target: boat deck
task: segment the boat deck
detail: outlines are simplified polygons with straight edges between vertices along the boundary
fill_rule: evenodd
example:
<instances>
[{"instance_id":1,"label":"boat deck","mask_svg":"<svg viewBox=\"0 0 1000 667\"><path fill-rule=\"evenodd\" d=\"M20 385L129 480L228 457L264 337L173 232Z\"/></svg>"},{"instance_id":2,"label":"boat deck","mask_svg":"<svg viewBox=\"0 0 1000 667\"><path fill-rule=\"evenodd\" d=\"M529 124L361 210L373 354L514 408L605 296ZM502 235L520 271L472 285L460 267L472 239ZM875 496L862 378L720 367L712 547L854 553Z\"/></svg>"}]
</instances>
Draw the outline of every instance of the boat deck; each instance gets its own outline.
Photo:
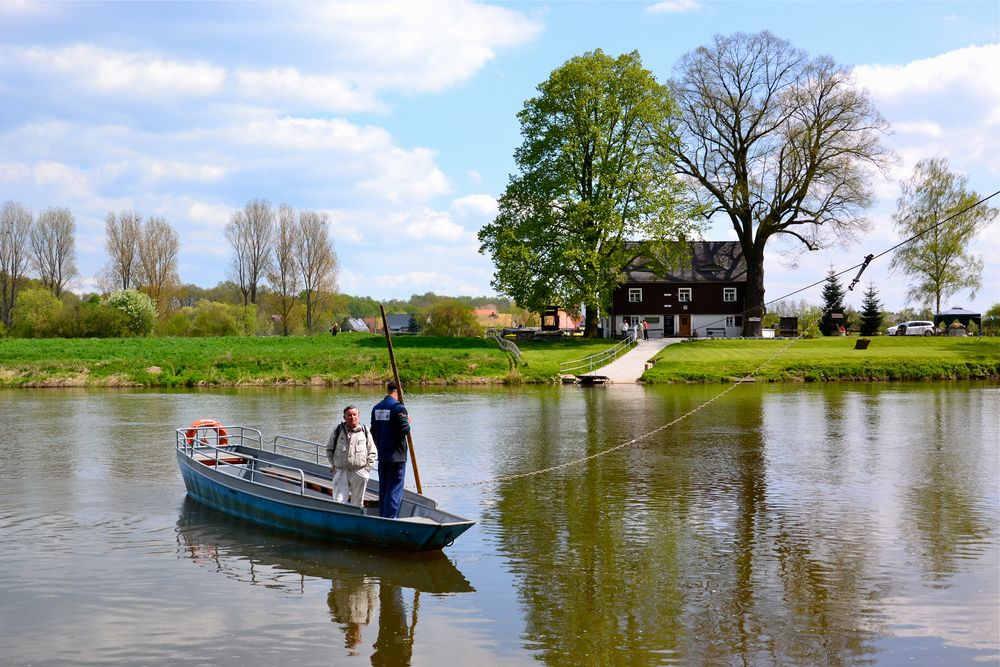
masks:
<instances>
[{"instance_id":1,"label":"boat deck","mask_svg":"<svg viewBox=\"0 0 1000 667\"><path fill-rule=\"evenodd\" d=\"M239 456L221 456L217 458L199 453L194 453L194 460L209 467L214 467L221 472L225 472L234 476L247 477L251 471L246 460ZM280 488L287 485L299 486L300 482L299 477L284 469L270 466L256 468L256 473L265 477L269 486ZM314 475L305 473L303 482L306 496L331 499L333 495L332 480ZM366 490L363 507L368 508L378 508L378 495L370 490Z\"/></svg>"}]
</instances>

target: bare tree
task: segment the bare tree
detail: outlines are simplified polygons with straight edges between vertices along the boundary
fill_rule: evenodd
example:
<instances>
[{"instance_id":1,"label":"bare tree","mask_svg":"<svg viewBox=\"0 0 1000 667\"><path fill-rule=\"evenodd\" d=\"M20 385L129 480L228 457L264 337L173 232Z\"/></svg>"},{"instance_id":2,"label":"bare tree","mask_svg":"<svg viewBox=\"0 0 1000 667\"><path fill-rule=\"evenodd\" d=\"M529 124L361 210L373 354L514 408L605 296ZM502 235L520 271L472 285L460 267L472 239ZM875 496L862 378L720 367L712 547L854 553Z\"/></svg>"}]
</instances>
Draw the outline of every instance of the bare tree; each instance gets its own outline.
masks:
<instances>
[{"instance_id":1,"label":"bare tree","mask_svg":"<svg viewBox=\"0 0 1000 667\"><path fill-rule=\"evenodd\" d=\"M55 296L59 297L64 289L77 274L75 259L75 220L68 208L48 208L39 217L32 229L30 236L31 253L34 267L43 283Z\"/></svg>"},{"instance_id":2,"label":"bare tree","mask_svg":"<svg viewBox=\"0 0 1000 667\"><path fill-rule=\"evenodd\" d=\"M9 327L12 322L12 312L29 263L29 255L27 246L31 231L33 218L31 210L18 202L6 201L0 214L0 320Z\"/></svg>"},{"instance_id":3,"label":"bare tree","mask_svg":"<svg viewBox=\"0 0 1000 667\"><path fill-rule=\"evenodd\" d=\"M322 295L335 292L338 266L337 257L329 233L329 219L327 214L314 211L303 211L299 217L299 232L296 256L302 280L306 312L306 328L312 331L313 321L313 313Z\"/></svg>"},{"instance_id":4,"label":"bare tree","mask_svg":"<svg viewBox=\"0 0 1000 667\"><path fill-rule=\"evenodd\" d=\"M179 235L164 218L151 217L144 224L138 239L135 283L155 301L159 315L165 313L170 300L179 287L180 282L177 270L177 262L179 251Z\"/></svg>"},{"instance_id":5,"label":"bare tree","mask_svg":"<svg viewBox=\"0 0 1000 667\"><path fill-rule=\"evenodd\" d=\"M288 324L291 311L295 304L300 284L297 262L295 256L298 240L299 229L295 219L296 215L295 209L283 203L279 208L272 246L273 252L267 271L267 280L273 294L275 309L281 318L283 335L287 336L289 332Z\"/></svg>"},{"instance_id":6,"label":"bare tree","mask_svg":"<svg viewBox=\"0 0 1000 667\"><path fill-rule=\"evenodd\" d=\"M764 312L764 248L774 236L788 236L812 251L828 245L836 238L847 241L870 224L859 213L873 202L872 168L883 169L889 157L879 138L889 128L864 91L856 88L848 71L826 56L810 59L805 52L766 32L715 37L713 45L698 48L682 57L670 87L680 108L678 136L662 144L675 161L678 172L689 179L709 216L718 213L727 217L737 234L747 263L748 297L742 335L758 335Z\"/></svg>"},{"instance_id":7,"label":"bare tree","mask_svg":"<svg viewBox=\"0 0 1000 667\"><path fill-rule=\"evenodd\" d=\"M249 200L242 210L234 212L225 229L226 236L234 250L233 267L236 279L244 298L244 305L257 302L257 288L265 277L270 259L272 239L275 221L275 213L269 202L263 199Z\"/></svg>"},{"instance_id":8,"label":"bare tree","mask_svg":"<svg viewBox=\"0 0 1000 667\"><path fill-rule=\"evenodd\" d=\"M135 274L137 266L142 217L137 211L123 211L118 214L109 213L106 218L105 228L106 232L106 246L109 256L109 262L106 268L106 272L110 289L128 289L135 286Z\"/></svg>"}]
</instances>

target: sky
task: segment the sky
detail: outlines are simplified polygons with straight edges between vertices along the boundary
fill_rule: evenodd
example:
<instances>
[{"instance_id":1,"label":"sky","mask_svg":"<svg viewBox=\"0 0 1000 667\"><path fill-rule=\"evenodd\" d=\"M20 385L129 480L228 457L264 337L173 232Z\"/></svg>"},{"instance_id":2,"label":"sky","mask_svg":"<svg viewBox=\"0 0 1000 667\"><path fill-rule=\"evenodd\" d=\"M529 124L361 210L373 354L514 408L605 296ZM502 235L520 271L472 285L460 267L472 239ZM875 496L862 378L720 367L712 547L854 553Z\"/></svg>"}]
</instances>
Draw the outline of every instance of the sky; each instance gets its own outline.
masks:
<instances>
[{"instance_id":1,"label":"sky","mask_svg":"<svg viewBox=\"0 0 1000 667\"><path fill-rule=\"evenodd\" d=\"M883 141L897 156L893 166L873 183L879 202L866 212L873 230L855 243L798 256L796 264L776 245L766 256L766 299L777 299L894 246L901 239L891 223L900 185L921 158L944 157L980 196L1000 190L1000 2L716 2L705 0L650 2L470 2L465 0L313 3L27 2L0 0L0 200L21 202L39 213L47 207L69 207L77 223L78 291L95 291L95 277L107 262L103 223L108 213L129 209L166 219L180 235L180 280L209 288L230 277L231 251L223 231L233 212L255 197L329 213L339 265L339 291L384 300L429 292L453 295L491 295L492 261L478 252L477 232L496 215L496 202L515 169L513 154L521 140L516 114L551 72L572 57L600 48L613 55L636 50L657 78L666 83L681 55L710 43L714 35L768 30L813 56L828 55L851 70L893 128ZM974 299L964 291L943 304L981 311L1000 301L1000 222L994 222L970 247L985 263L983 286ZM872 280L887 310L906 307L906 277L889 273L887 255L872 264L845 303L860 310L864 288ZM730 224L720 219L705 233L706 240L735 240ZM820 304L821 286L791 296Z\"/></svg>"}]
</instances>

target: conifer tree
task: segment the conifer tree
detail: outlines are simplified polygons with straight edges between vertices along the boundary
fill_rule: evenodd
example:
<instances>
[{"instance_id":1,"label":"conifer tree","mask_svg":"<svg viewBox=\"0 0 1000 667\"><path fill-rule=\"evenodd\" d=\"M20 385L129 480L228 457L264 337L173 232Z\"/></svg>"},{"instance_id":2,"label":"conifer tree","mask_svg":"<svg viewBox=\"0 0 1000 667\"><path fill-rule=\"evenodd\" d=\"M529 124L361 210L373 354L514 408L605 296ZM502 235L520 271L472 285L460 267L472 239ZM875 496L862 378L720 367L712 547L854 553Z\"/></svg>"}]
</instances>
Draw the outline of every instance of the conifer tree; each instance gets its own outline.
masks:
<instances>
[{"instance_id":1,"label":"conifer tree","mask_svg":"<svg viewBox=\"0 0 1000 667\"><path fill-rule=\"evenodd\" d=\"M882 310L882 304L878 298L878 293L873 283L870 282L863 298L861 315L860 334L864 336L869 336L874 335L881 330L883 317Z\"/></svg>"},{"instance_id":2,"label":"conifer tree","mask_svg":"<svg viewBox=\"0 0 1000 667\"><path fill-rule=\"evenodd\" d=\"M831 268L825 282L822 293L823 301L823 313L820 324L821 332L825 335L830 335L837 331L838 325L843 323L843 319L831 317L835 314L843 314L845 293L836 274Z\"/></svg>"}]
</instances>

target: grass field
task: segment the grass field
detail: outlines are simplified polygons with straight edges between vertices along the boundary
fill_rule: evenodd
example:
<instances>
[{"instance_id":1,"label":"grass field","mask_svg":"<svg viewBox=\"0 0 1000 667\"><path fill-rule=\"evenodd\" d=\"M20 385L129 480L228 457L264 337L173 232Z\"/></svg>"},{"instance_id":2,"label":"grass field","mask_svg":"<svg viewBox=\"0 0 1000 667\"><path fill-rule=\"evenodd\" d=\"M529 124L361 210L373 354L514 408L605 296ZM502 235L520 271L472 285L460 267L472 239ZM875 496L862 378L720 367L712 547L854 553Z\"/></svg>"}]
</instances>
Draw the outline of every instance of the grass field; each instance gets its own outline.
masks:
<instances>
[{"instance_id":1,"label":"grass field","mask_svg":"<svg viewBox=\"0 0 1000 667\"><path fill-rule=\"evenodd\" d=\"M0 387L112 386L177 387L212 386L381 384L392 377L384 338L373 334L352 334L334 336L245 338L241 337L95 339L0 339ZM897 380L1000 377L1000 338L875 337L867 350L853 350L854 338L832 338L812 340L699 340L670 345L657 357L655 366L642 377L647 382L723 382L749 373L792 342L788 348L756 374L761 381ZM406 384L536 383L557 381L560 363L600 353L618 341L572 338L521 344L522 362L516 369L494 342L482 339L403 336L392 339L402 380Z\"/></svg>"},{"instance_id":2,"label":"grass field","mask_svg":"<svg viewBox=\"0 0 1000 667\"><path fill-rule=\"evenodd\" d=\"M987 378L1000 376L1000 338L944 337L873 337L867 350L856 350L854 337L787 340L696 340L668 346L656 358L654 367L643 375L643 380L652 383L679 382L722 382L746 375L768 362L755 376L761 381L894 380L917 380ZM782 350L777 357L767 362Z\"/></svg>"},{"instance_id":3,"label":"grass field","mask_svg":"<svg viewBox=\"0 0 1000 667\"><path fill-rule=\"evenodd\" d=\"M0 339L0 386L214 386L297 384L380 384L392 376L384 337L354 333L335 336L245 338L241 337L93 339ZM450 382L458 383L499 382L509 373L509 361L494 343L481 339L459 339L410 336L392 339L403 383Z\"/></svg>"}]
</instances>

